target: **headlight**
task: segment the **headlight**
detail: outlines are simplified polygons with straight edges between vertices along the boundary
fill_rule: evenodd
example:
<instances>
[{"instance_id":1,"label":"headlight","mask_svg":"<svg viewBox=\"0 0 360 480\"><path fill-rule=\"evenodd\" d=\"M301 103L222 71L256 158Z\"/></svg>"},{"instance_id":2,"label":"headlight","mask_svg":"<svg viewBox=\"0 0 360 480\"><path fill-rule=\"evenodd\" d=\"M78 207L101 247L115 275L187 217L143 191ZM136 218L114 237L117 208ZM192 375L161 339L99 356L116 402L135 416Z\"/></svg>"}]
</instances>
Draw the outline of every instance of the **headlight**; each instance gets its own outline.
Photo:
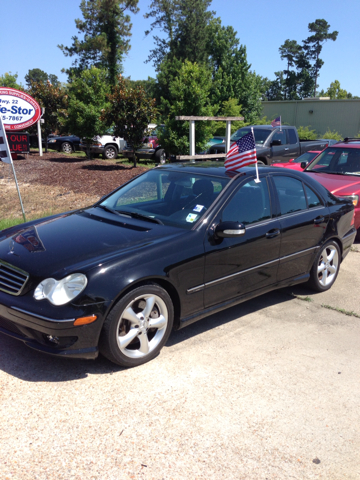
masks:
<instances>
[{"instance_id":1,"label":"headlight","mask_svg":"<svg viewBox=\"0 0 360 480\"><path fill-rule=\"evenodd\" d=\"M56 143L57 140L55 139L50 139L49 138L48 143Z\"/></svg>"},{"instance_id":2,"label":"headlight","mask_svg":"<svg viewBox=\"0 0 360 480\"><path fill-rule=\"evenodd\" d=\"M79 295L85 288L87 284L87 277L80 273L74 273L58 281L52 278L45 279L35 288L34 297L37 300L41 300L47 298L52 304L57 306L66 304Z\"/></svg>"},{"instance_id":3,"label":"headlight","mask_svg":"<svg viewBox=\"0 0 360 480\"><path fill-rule=\"evenodd\" d=\"M359 199L358 195L349 195L347 196L337 196L341 199L346 199L351 200L354 206L356 206L358 205L358 201Z\"/></svg>"}]
</instances>

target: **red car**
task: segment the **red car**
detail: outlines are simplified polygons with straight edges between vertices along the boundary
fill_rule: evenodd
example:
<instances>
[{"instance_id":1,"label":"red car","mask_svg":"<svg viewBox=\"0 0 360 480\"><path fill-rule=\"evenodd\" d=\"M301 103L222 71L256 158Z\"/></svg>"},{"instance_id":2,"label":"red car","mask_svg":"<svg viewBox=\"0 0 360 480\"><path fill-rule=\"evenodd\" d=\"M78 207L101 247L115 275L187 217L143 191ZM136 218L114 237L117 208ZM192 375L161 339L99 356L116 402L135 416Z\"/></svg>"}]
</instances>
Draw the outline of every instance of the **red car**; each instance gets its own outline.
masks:
<instances>
[{"instance_id":1,"label":"red car","mask_svg":"<svg viewBox=\"0 0 360 480\"><path fill-rule=\"evenodd\" d=\"M360 231L360 208L359 204L360 188L360 138L345 138L343 142L336 143L335 145L328 147L324 150L307 166L303 162L302 166L306 169L303 171L323 185L337 197L351 199L355 207L355 227L358 232L358 238Z\"/></svg>"},{"instance_id":2,"label":"red car","mask_svg":"<svg viewBox=\"0 0 360 480\"><path fill-rule=\"evenodd\" d=\"M273 163L271 166L281 167L286 168L288 168L299 171L303 171L305 167L303 168L301 167L301 163L306 162L307 164L311 162L321 151L308 151L302 155L297 158L289 160L289 162L283 163Z\"/></svg>"}]
</instances>

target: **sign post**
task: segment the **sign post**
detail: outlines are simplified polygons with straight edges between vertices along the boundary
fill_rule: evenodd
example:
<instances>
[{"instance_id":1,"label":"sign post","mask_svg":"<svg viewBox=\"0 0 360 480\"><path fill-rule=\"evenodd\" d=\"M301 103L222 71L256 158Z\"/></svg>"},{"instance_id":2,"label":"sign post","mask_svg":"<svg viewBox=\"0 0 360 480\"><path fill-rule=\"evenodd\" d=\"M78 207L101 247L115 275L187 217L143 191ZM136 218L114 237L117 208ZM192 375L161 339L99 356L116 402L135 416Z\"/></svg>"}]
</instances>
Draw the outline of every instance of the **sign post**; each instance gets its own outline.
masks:
<instances>
[{"instance_id":1,"label":"sign post","mask_svg":"<svg viewBox=\"0 0 360 480\"><path fill-rule=\"evenodd\" d=\"M17 190L21 206L24 222L26 222L26 219L23 205L19 188L14 167L9 147L6 133L4 127L1 115L0 116L0 160L11 165L15 180Z\"/></svg>"}]
</instances>

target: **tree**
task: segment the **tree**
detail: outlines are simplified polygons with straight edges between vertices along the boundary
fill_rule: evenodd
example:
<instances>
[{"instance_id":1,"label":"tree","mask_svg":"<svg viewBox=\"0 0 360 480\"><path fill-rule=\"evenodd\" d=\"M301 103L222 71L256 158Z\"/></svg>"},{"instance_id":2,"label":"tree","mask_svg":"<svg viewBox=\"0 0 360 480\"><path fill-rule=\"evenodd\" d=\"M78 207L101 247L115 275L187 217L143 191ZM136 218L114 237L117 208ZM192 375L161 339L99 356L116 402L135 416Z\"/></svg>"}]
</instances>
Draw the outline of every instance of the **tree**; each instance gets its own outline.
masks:
<instances>
[{"instance_id":1,"label":"tree","mask_svg":"<svg viewBox=\"0 0 360 480\"><path fill-rule=\"evenodd\" d=\"M146 35L150 34L156 28L162 30L164 37L153 36L156 46L151 52L147 61L153 61L156 68L166 59L175 57L182 62L188 60L192 62L203 63L207 61L207 41L209 33L207 27L210 20L213 16L213 12L207 10L210 5L212 0L153 0L150 5L150 10L144 17L154 19L149 30L145 32Z\"/></svg>"},{"instance_id":2,"label":"tree","mask_svg":"<svg viewBox=\"0 0 360 480\"><path fill-rule=\"evenodd\" d=\"M284 43L279 49L281 59L287 61L287 68L284 72L287 76L285 83L286 88L284 94L284 99L288 98L292 98L296 92L296 76L293 71L289 69L297 64L297 58L300 53L302 48L295 40L291 40L287 39Z\"/></svg>"},{"instance_id":3,"label":"tree","mask_svg":"<svg viewBox=\"0 0 360 480\"><path fill-rule=\"evenodd\" d=\"M132 81L130 77L129 78L125 78L125 80L127 87L128 87L134 88L140 86L145 90L146 95L150 98L155 98L157 90L157 83L155 78L150 77L149 76L147 80L133 80Z\"/></svg>"},{"instance_id":4,"label":"tree","mask_svg":"<svg viewBox=\"0 0 360 480\"><path fill-rule=\"evenodd\" d=\"M146 63L152 61L156 70L158 70L160 65L170 51L174 40L174 33L176 26L177 19L176 18L176 0L152 0L149 9L150 11L143 16L147 19L152 18L153 20L149 30L145 31L145 35L148 35L156 29L162 30L165 38L161 38L156 35L153 38L156 47L152 49Z\"/></svg>"},{"instance_id":5,"label":"tree","mask_svg":"<svg viewBox=\"0 0 360 480\"><path fill-rule=\"evenodd\" d=\"M314 34L310 36L305 40L303 41L304 49L307 53L308 57L315 61L314 66L314 97L316 96L316 92L317 84L318 73L320 69L324 63L319 57L322 50L323 45L327 40L331 40L335 41L337 39L338 33L337 31L329 32L330 26L324 19L318 19L308 25L309 32L313 32Z\"/></svg>"},{"instance_id":6,"label":"tree","mask_svg":"<svg viewBox=\"0 0 360 480\"><path fill-rule=\"evenodd\" d=\"M87 154L90 159L90 146L95 135L100 135L104 133L106 129L107 123L100 118L103 111L108 105L107 95L110 94L110 87L107 81L107 72L92 66L90 69L82 71L77 79L74 77L68 88L68 109L62 112L62 124L66 131L76 135L83 139L87 145Z\"/></svg>"},{"instance_id":7,"label":"tree","mask_svg":"<svg viewBox=\"0 0 360 480\"><path fill-rule=\"evenodd\" d=\"M161 145L168 153L173 154L185 153L189 151L189 122L175 120L175 116L183 115L190 116L213 116L214 112L209 100L209 95L211 87L211 73L205 66L185 61L180 70L177 77L173 79L169 87L170 93L170 97L167 106L169 109L169 117L166 119L164 132L160 133L159 137ZM196 152L198 153L204 150L207 142L211 138L214 127L211 122L203 121L199 121L196 125Z\"/></svg>"},{"instance_id":8,"label":"tree","mask_svg":"<svg viewBox=\"0 0 360 480\"><path fill-rule=\"evenodd\" d=\"M37 82L31 81L31 85L29 90L29 94L38 101L41 107L46 108L43 116L44 122L42 125L42 130L44 134L45 142L45 151L47 152L48 145L47 140L49 134L58 130L61 126L61 121L59 117L59 112L67 108L68 97L64 87L52 85L48 79L46 82L39 81Z\"/></svg>"},{"instance_id":9,"label":"tree","mask_svg":"<svg viewBox=\"0 0 360 480\"><path fill-rule=\"evenodd\" d=\"M231 98L223 102L219 111L218 112L218 116L228 116L232 117L241 116L241 105L238 105L238 100ZM216 122L216 130L214 131L214 135L225 136L226 130L226 122ZM231 124L231 133L233 133L247 124L243 121L232 121Z\"/></svg>"},{"instance_id":10,"label":"tree","mask_svg":"<svg viewBox=\"0 0 360 480\"><path fill-rule=\"evenodd\" d=\"M41 83L45 84L48 80L53 85L57 87L60 86L60 83L57 76L52 74L48 75L47 73L42 70L38 68L34 68L36 69L31 69L29 70L27 75L25 75L25 80L27 84L28 87L30 88L33 83L36 84Z\"/></svg>"},{"instance_id":11,"label":"tree","mask_svg":"<svg viewBox=\"0 0 360 480\"><path fill-rule=\"evenodd\" d=\"M8 72L1 76L0 77L0 86L3 87L13 88L19 90L24 90L23 86L22 85L17 83L18 74L13 74L10 72Z\"/></svg>"},{"instance_id":12,"label":"tree","mask_svg":"<svg viewBox=\"0 0 360 480\"><path fill-rule=\"evenodd\" d=\"M340 87L340 83L337 79L335 81L331 83L325 94L325 96L329 96L331 100L332 99L340 99L351 98L352 96L350 93L351 97L348 96L348 92Z\"/></svg>"},{"instance_id":13,"label":"tree","mask_svg":"<svg viewBox=\"0 0 360 480\"><path fill-rule=\"evenodd\" d=\"M84 39L80 40L77 36L72 37L73 43L69 48L59 44L59 47L66 56L77 57L73 63L73 67L66 71L70 77L79 75L80 72L93 66L97 68L108 70L108 79L111 84L115 85L117 76L122 70L122 61L123 57L130 49L131 24L129 15L125 15L125 11L128 10L133 13L137 13L137 9L138 0L82 0L80 6L84 19L75 19L76 26L80 34L84 34Z\"/></svg>"},{"instance_id":14,"label":"tree","mask_svg":"<svg viewBox=\"0 0 360 480\"><path fill-rule=\"evenodd\" d=\"M112 93L107 96L109 102L105 109L103 110L101 120L109 125L113 125L114 135L124 138L132 147L134 151L134 167L136 167L136 151L143 143L144 132L146 132L149 124L154 122L157 116L157 112L154 99L149 99L144 89L140 86L133 88L128 86L124 78L120 75L118 81L112 90Z\"/></svg>"},{"instance_id":15,"label":"tree","mask_svg":"<svg viewBox=\"0 0 360 480\"><path fill-rule=\"evenodd\" d=\"M177 58L183 61L187 60L193 63L206 63L208 56L208 52L207 48L209 31L208 26L210 20L213 16L213 12L207 11L212 1L213 0L182 0L178 2L177 23L174 35L174 45L172 52Z\"/></svg>"}]
</instances>

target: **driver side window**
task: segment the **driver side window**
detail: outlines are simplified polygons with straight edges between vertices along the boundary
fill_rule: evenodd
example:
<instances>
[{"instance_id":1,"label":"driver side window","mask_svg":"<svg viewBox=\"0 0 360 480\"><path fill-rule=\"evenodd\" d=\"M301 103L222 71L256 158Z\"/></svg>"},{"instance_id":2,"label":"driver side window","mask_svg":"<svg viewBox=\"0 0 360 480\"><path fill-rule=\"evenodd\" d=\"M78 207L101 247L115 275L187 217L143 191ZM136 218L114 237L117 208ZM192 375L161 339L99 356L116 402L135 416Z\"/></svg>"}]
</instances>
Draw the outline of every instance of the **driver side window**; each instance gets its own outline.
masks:
<instances>
[{"instance_id":1,"label":"driver side window","mask_svg":"<svg viewBox=\"0 0 360 480\"><path fill-rule=\"evenodd\" d=\"M267 219L271 218L271 213L270 200L267 182L264 177L259 184L254 181L251 181L241 186L231 198L225 207L222 214L222 221L236 221L245 225L252 224Z\"/></svg>"}]
</instances>

